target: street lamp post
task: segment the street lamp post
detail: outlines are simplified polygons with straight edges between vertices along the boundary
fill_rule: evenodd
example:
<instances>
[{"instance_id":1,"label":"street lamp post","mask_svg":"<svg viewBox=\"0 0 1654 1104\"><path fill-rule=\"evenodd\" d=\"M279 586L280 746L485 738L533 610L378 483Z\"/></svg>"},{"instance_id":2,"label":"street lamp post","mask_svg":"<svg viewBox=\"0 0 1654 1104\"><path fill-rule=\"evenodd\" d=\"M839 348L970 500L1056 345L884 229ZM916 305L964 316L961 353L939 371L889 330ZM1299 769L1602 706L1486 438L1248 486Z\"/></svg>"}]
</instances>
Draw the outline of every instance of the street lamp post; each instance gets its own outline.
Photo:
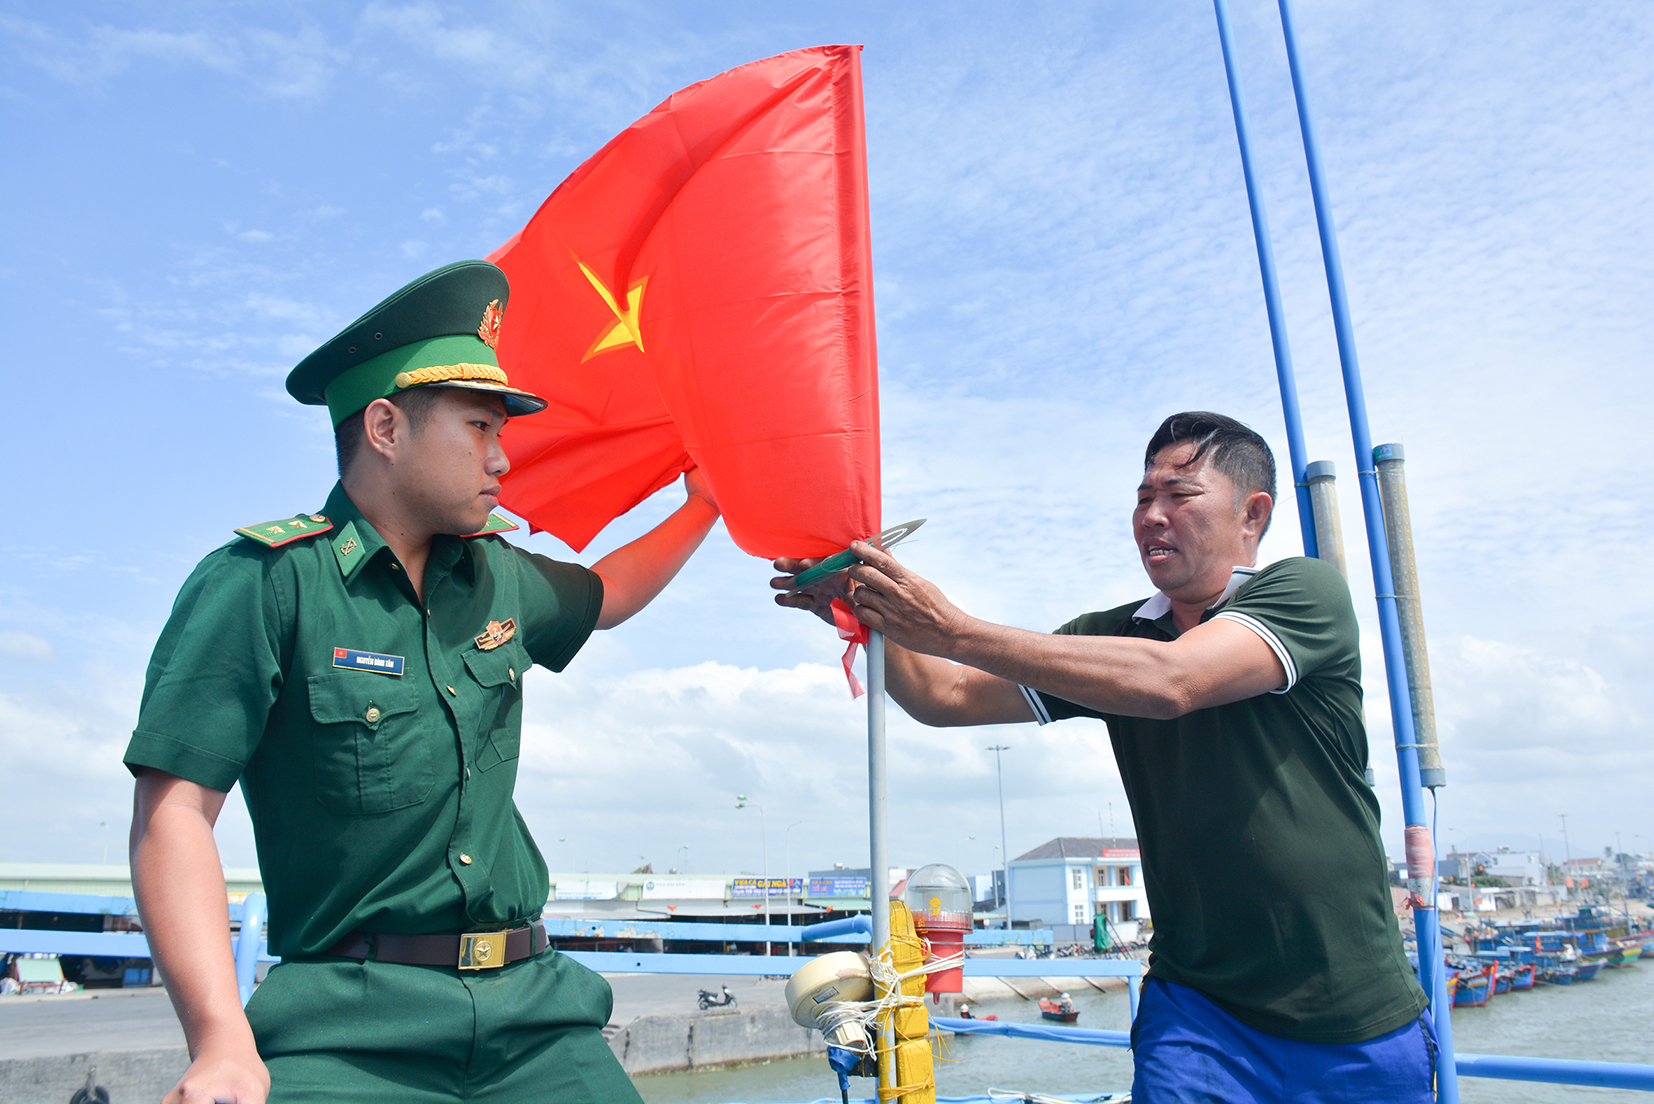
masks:
<instances>
[{"instance_id":1,"label":"street lamp post","mask_svg":"<svg viewBox=\"0 0 1654 1104\"><path fill-rule=\"evenodd\" d=\"M1565 846L1564 885L1568 886L1572 875L1571 866L1571 847L1567 831L1567 814L1559 814L1562 821L1562 830ZM1568 890L1569 899L1573 897L1571 886Z\"/></svg>"},{"instance_id":2,"label":"street lamp post","mask_svg":"<svg viewBox=\"0 0 1654 1104\"><path fill-rule=\"evenodd\" d=\"M767 829L765 813L763 807L757 803L750 801L743 795L738 795L737 810L750 806L759 809L761 820L761 843L763 859L763 887L764 921L767 930L770 925L770 889L767 862ZM769 956L771 952L771 942L766 938L765 945L765 956Z\"/></svg>"},{"instance_id":3,"label":"street lamp post","mask_svg":"<svg viewBox=\"0 0 1654 1104\"><path fill-rule=\"evenodd\" d=\"M1006 843L1006 833L1003 788L1003 777L1001 751L1010 749L1009 745L995 745L986 748L996 754L996 771L998 778L998 789L1002 839L1001 852L1004 863L1003 884L1006 908L1005 927L1009 929L1011 920L1008 899L1009 894L1008 861L1008 847Z\"/></svg>"},{"instance_id":4,"label":"street lamp post","mask_svg":"<svg viewBox=\"0 0 1654 1104\"><path fill-rule=\"evenodd\" d=\"M790 902L791 883L790 872L790 831L805 822L800 821L788 825L784 833L785 859L784 877L786 884L785 897ZM793 941L789 937L788 944L788 956L792 957L796 953ZM790 928L792 921L791 906L789 902L788 923Z\"/></svg>"}]
</instances>

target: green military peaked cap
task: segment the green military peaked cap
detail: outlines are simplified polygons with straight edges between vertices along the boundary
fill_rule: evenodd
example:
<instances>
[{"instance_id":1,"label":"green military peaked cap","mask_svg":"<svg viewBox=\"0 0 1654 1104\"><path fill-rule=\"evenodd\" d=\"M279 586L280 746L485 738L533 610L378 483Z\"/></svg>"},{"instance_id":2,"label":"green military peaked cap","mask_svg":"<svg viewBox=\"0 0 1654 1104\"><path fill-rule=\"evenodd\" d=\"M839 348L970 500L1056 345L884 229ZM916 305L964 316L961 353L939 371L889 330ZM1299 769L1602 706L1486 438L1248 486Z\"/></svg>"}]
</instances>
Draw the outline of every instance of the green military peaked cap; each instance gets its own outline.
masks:
<instances>
[{"instance_id":1,"label":"green military peaked cap","mask_svg":"<svg viewBox=\"0 0 1654 1104\"><path fill-rule=\"evenodd\" d=\"M417 387L446 387L479 390L499 396L509 417L535 413L547 407L547 400L510 386L494 352L510 290L505 274L490 262L474 260L453 263L424 275L392 294L298 364L287 378L287 390L303 404L328 406L334 426L374 401Z\"/></svg>"}]
</instances>

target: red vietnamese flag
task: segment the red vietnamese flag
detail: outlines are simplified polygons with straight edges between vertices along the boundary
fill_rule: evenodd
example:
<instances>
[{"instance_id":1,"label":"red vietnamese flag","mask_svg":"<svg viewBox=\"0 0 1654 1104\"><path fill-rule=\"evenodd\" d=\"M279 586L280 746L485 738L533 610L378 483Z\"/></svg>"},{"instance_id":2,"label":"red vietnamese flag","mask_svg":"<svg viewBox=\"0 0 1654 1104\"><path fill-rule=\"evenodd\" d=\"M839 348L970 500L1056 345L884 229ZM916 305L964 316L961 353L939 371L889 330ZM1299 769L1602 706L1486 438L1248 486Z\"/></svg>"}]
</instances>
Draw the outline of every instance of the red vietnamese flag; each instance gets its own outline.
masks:
<instances>
[{"instance_id":1,"label":"red vietnamese flag","mask_svg":"<svg viewBox=\"0 0 1654 1104\"><path fill-rule=\"evenodd\" d=\"M736 544L763 557L826 555L881 530L876 359L859 46L828 46L795 51L742 66L676 93L609 143L565 180L521 231L491 256L512 282L497 354L512 383L551 400L546 412L511 422L507 445L514 466L502 485L505 506L580 550L604 526L695 464L704 469Z\"/></svg>"}]
</instances>

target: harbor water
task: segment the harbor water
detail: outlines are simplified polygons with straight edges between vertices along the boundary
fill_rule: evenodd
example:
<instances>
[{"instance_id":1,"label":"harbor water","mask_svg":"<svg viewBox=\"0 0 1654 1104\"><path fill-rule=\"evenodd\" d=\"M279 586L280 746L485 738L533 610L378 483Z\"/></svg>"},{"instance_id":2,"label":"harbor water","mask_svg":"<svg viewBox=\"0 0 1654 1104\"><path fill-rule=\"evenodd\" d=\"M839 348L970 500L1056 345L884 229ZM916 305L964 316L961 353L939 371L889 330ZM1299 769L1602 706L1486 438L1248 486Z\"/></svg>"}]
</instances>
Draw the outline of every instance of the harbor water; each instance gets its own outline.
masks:
<instances>
[{"instance_id":1,"label":"harbor water","mask_svg":"<svg viewBox=\"0 0 1654 1104\"><path fill-rule=\"evenodd\" d=\"M1452 1014L1456 1049L1468 1053L1647 1063L1654 1063L1654 962L1645 961L1624 969L1605 969L1593 982L1498 995L1484 1008L1462 1007ZM1126 1049L983 1036L950 1038L942 1045L936 1065L939 1096L984 1095L990 1089L1070 1095L1130 1090L1132 1057ZM743 1069L666 1074L634 1079L647 1104L777 1104L781 1102L839 1101L837 1083L823 1058L779 1061ZM1654 1104L1654 1093L1464 1077L1460 1083L1463 1104ZM1081 1015L1077 1026L1121 1030L1129 1026L1125 994L1073 991ZM973 1013L1007 1020L1039 1022L1036 1004L1010 999L972 1004ZM851 1080L851 1099L871 1099L873 1082L864 1078Z\"/></svg>"}]
</instances>

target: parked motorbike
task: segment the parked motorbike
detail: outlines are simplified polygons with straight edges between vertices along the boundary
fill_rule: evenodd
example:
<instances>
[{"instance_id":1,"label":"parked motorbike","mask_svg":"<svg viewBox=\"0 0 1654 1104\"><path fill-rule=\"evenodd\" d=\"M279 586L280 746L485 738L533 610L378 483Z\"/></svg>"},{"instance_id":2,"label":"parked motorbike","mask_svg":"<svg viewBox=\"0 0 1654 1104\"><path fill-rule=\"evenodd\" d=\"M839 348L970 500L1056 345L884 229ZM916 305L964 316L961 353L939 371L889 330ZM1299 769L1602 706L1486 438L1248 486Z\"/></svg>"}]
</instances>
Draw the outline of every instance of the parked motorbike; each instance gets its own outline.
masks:
<instances>
[{"instance_id":1,"label":"parked motorbike","mask_svg":"<svg viewBox=\"0 0 1654 1104\"><path fill-rule=\"evenodd\" d=\"M702 1011L715 1007L737 1007L736 997L726 986L721 986L721 995L704 989L698 991L698 1006Z\"/></svg>"}]
</instances>

